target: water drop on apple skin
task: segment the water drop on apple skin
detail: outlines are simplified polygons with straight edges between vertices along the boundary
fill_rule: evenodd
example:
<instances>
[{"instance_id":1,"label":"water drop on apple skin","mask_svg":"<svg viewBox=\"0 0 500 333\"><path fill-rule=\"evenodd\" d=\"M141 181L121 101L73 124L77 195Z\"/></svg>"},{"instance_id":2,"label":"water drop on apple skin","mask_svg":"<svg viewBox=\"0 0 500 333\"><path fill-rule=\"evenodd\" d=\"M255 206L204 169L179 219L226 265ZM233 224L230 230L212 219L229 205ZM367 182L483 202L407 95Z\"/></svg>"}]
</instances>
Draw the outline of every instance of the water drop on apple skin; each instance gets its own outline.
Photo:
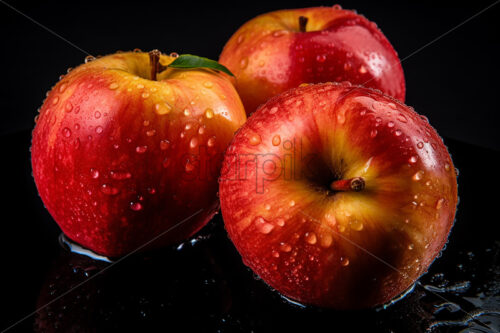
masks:
<instances>
[{"instance_id":1,"label":"water drop on apple skin","mask_svg":"<svg viewBox=\"0 0 500 333\"><path fill-rule=\"evenodd\" d=\"M305 238L306 242L312 245L316 244L317 240L317 237L315 233L313 232L308 232L305 234Z\"/></svg>"},{"instance_id":2,"label":"water drop on apple skin","mask_svg":"<svg viewBox=\"0 0 500 333\"><path fill-rule=\"evenodd\" d=\"M137 146L135 150L136 150L137 153L141 154L146 152L148 148L149 147L145 145L143 146Z\"/></svg>"},{"instance_id":3,"label":"water drop on apple skin","mask_svg":"<svg viewBox=\"0 0 500 333\"><path fill-rule=\"evenodd\" d=\"M214 146L216 141L216 137L214 136L210 138L209 138L207 142L207 146L209 147L213 147Z\"/></svg>"},{"instance_id":4,"label":"water drop on apple skin","mask_svg":"<svg viewBox=\"0 0 500 333\"><path fill-rule=\"evenodd\" d=\"M122 180L129 179L133 176L132 175L130 172L122 171L110 171L110 175L112 179L118 180Z\"/></svg>"},{"instance_id":5,"label":"water drop on apple skin","mask_svg":"<svg viewBox=\"0 0 500 333\"><path fill-rule=\"evenodd\" d=\"M63 132L64 137L69 138L72 134L71 130L69 128L65 127L62 132Z\"/></svg>"},{"instance_id":6,"label":"water drop on apple skin","mask_svg":"<svg viewBox=\"0 0 500 333\"><path fill-rule=\"evenodd\" d=\"M261 138L259 134L254 134L252 135L251 135L249 139L249 143L254 146L259 145L261 142Z\"/></svg>"},{"instance_id":7,"label":"water drop on apple skin","mask_svg":"<svg viewBox=\"0 0 500 333\"><path fill-rule=\"evenodd\" d=\"M92 178L96 179L99 178L100 174L98 170L96 169L92 169L94 168L90 169L90 173Z\"/></svg>"},{"instance_id":8,"label":"water drop on apple skin","mask_svg":"<svg viewBox=\"0 0 500 333\"><path fill-rule=\"evenodd\" d=\"M268 222L262 217L257 217L254 221L257 230L263 234L269 234L275 227L274 225Z\"/></svg>"},{"instance_id":9,"label":"water drop on apple skin","mask_svg":"<svg viewBox=\"0 0 500 333\"><path fill-rule=\"evenodd\" d=\"M143 209L143 207L141 203L137 202L131 202L130 204L130 208L134 211L139 211Z\"/></svg>"},{"instance_id":10,"label":"water drop on apple skin","mask_svg":"<svg viewBox=\"0 0 500 333\"><path fill-rule=\"evenodd\" d=\"M197 137L193 137L190 141L190 145L189 143L191 149L193 149L197 147L198 145L198 139Z\"/></svg>"},{"instance_id":11,"label":"water drop on apple skin","mask_svg":"<svg viewBox=\"0 0 500 333\"><path fill-rule=\"evenodd\" d=\"M110 186L112 185L107 184L103 184L101 187L101 192L107 195L115 195L119 193L119 190L117 188Z\"/></svg>"},{"instance_id":12,"label":"water drop on apple skin","mask_svg":"<svg viewBox=\"0 0 500 333\"><path fill-rule=\"evenodd\" d=\"M209 108L208 107L205 111L205 117L208 119L212 119L214 117L214 113L213 109Z\"/></svg>"}]
</instances>

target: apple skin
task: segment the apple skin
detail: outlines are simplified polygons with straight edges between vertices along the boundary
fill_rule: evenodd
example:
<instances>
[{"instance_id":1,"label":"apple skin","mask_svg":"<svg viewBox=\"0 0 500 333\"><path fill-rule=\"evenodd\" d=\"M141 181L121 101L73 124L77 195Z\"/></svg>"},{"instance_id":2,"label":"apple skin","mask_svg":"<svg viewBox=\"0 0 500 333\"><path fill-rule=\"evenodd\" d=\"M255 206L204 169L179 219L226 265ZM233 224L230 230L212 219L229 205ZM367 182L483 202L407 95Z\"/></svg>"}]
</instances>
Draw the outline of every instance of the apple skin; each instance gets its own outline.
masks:
<instances>
[{"instance_id":1,"label":"apple skin","mask_svg":"<svg viewBox=\"0 0 500 333\"><path fill-rule=\"evenodd\" d=\"M271 97L303 83L316 83L334 81L349 81L353 84L358 84L377 89L404 102L405 96L405 87L404 74L396 52L376 24L350 10L343 10L338 5L331 7L319 7L276 11L261 15L247 22L234 33L225 46L218 61L229 68L236 77L236 86L248 114ZM299 32L299 16L308 17L306 32Z\"/></svg>"},{"instance_id":2,"label":"apple skin","mask_svg":"<svg viewBox=\"0 0 500 333\"><path fill-rule=\"evenodd\" d=\"M227 151L221 173L220 188L221 208L227 232L246 264L268 284L287 297L302 303L338 309L358 309L384 304L406 290L424 273L443 248L453 224L457 202L456 172L449 154L441 139L425 118L400 102L375 90L345 83L325 83L296 88L275 97L260 107L237 133ZM328 185L334 180L363 177L366 187L360 191L332 191Z\"/></svg>"},{"instance_id":3,"label":"apple skin","mask_svg":"<svg viewBox=\"0 0 500 333\"><path fill-rule=\"evenodd\" d=\"M246 120L244 109L235 89L225 75L202 69L183 70L170 68L158 74L158 81L150 80L149 53L127 52L102 57L77 67L55 85L44 102L33 133L31 150L33 174L39 193L47 209L66 235L74 241L102 255L117 257L132 251L168 229L176 228L155 241L152 248L178 242L187 238L204 226L218 210L217 183L223 153L235 132ZM161 54L160 63L166 66L176 58ZM175 225L198 211L198 213L180 226Z\"/></svg>"}]
</instances>

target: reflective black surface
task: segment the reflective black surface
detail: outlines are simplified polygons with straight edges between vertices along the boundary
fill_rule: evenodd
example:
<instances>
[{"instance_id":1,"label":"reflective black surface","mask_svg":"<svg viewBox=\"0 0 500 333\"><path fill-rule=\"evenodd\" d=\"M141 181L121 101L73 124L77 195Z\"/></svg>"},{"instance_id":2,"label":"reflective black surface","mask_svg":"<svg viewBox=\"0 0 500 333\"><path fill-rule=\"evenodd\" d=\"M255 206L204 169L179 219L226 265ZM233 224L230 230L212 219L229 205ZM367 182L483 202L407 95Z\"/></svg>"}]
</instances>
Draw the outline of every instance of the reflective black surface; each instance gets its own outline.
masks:
<instances>
[{"instance_id":1,"label":"reflective black surface","mask_svg":"<svg viewBox=\"0 0 500 333\"><path fill-rule=\"evenodd\" d=\"M0 245L2 256L0 329L5 329L36 310L42 309L15 325L10 331L66 332L155 331L240 332L309 331L348 332L422 332L428 330L436 332L494 332L500 330L500 242L497 213L499 181L497 169L500 161L500 153L445 139L459 172L459 187L460 201L456 222L446 249L405 298L386 308L361 311L340 312L292 304L267 286L245 267L225 232L220 214L193 239L181 245L160 251L128 257L114 265L69 252L58 244L59 230L43 207L32 179L29 156L30 132L19 133L2 137L2 227L0 234Z\"/></svg>"}]
</instances>

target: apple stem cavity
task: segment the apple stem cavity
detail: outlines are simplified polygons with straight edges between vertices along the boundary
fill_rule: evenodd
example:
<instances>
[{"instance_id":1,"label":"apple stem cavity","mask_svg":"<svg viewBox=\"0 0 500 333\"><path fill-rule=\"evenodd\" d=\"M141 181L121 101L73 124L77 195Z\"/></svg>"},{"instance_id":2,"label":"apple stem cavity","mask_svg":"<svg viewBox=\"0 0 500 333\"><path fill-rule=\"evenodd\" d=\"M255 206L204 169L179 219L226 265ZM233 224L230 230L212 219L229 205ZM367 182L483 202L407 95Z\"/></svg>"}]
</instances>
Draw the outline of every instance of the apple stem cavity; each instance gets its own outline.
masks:
<instances>
[{"instance_id":1,"label":"apple stem cavity","mask_svg":"<svg viewBox=\"0 0 500 333\"><path fill-rule=\"evenodd\" d=\"M333 181L330 185L330 189L334 191L353 191L357 192L362 191L365 187L365 180L361 177L353 177L355 178L337 180Z\"/></svg>"},{"instance_id":2,"label":"apple stem cavity","mask_svg":"<svg viewBox=\"0 0 500 333\"><path fill-rule=\"evenodd\" d=\"M160 59L161 53L159 50L155 49L149 52L150 66L151 67L150 78L155 81L157 80L157 73L158 73L166 69L166 66L161 65L159 61Z\"/></svg>"},{"instance_id":3,"label":"apple stem cavity","mask_svg":"<svg viewBox=\"0 0 500 333\"><path fill-rule=\"evenodd\" d=\"M306 32L306 28L308 20L308 18L304 16L299 16L298 21L299 19L299 31L302 32Z\"/></svg>"}]
</instances>

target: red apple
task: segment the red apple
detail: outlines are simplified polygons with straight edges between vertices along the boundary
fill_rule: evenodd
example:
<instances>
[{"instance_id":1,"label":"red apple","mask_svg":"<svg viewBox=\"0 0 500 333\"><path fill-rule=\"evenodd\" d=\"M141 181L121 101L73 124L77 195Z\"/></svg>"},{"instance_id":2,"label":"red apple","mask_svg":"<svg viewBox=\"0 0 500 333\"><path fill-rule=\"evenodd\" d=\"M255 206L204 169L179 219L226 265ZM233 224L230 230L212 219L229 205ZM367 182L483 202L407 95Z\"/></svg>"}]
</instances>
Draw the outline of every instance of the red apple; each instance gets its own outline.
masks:
<instances>
[{"instance_id":1,"label":"red apple","mask_svg":"<svg viewBox=\"0 0 500 333\"><path fill-rule=\"evenodd\" d=\"M400 102L375 90L345 83L328 83L296 88L275 97L259 108L239 131L228 148L221 173L220 188L221 207L227 232L246 264L267 283L284 295L303 303L339 309L365 308L387 302L407 289L425 272L444 246L453 223L457 202L457 186L455 168L444 144L428 121Z\"/></svg>"},{"instance_id":2,"label":"red apple","mask_svg":"<svg viewBox=\"0 0 500 333\"><path fill-rule=\"evenodd\" d=\"M217 182L222 155L234 133L246 120L244 109L235 89L225 75L206 69L159 68L169 65L176 57L156 53L128 52L106 56L84 64L73 70L53 87L43 105L33 133L32 148L32 163L34 179L45 206L66 235L74 241L100 254L113 257L128 253L165 231L174 228L154 244L157 246L178 242L192 235L207 223L218 209ZM195 214L181 225L176 224Z\"/></svg>"},{"instance_id":3,"label":"red apple","mask_svg":"<svg viewBox=\"0 0 500 333\"><path fill-rule=\"evenodd\" d=\"M386 38L374 23L350 10L344 10L336 5L332 7L321 7L276 11L261 15L247 22L232 36L223 49L219 61L230 69L236 76L236 86L248 114L271 97L303 83L314 83L334 81L349 81L354 84L358 84L377 89L402 101L405 97L405 84L403 71L396 52Z\"/></svg>"}]
</instances>

